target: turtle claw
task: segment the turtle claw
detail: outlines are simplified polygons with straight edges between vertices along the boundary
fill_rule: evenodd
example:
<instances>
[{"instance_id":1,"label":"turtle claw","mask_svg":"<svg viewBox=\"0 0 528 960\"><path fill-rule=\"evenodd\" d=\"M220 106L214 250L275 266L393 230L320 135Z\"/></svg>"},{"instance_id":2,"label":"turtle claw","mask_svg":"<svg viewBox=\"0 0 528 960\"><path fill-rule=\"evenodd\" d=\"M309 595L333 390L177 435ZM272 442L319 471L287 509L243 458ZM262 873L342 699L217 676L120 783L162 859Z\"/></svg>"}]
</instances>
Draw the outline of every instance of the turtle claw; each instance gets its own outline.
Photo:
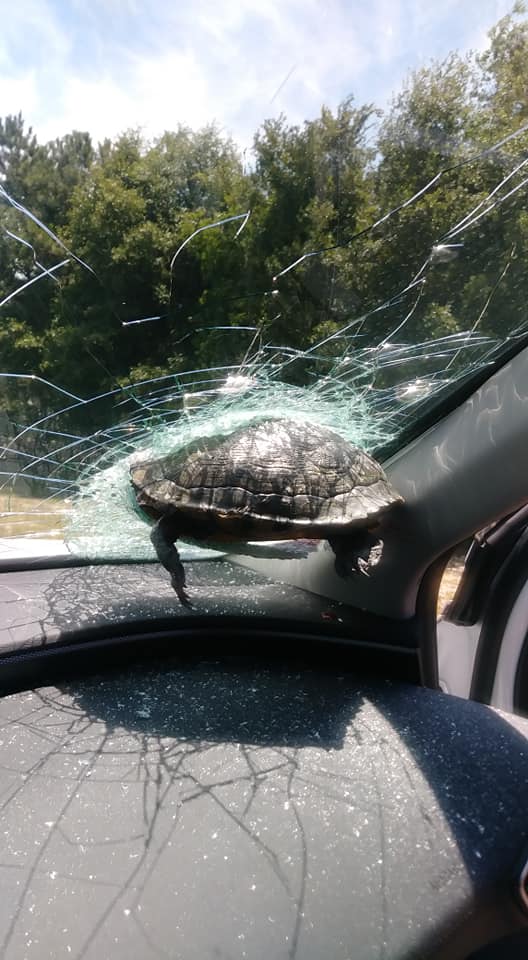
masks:
<instances>
[{"instance_id":1,"label":"turtle claw","mask_svg":"<svg viewBox=\"0 0 528 960\"><path fill-rule=\"evenodd\" d=\"M171 584L182 605L188 609L193 609L186 587L185 571L175 544L175 533L171 526L171 516L164 516L153 527L151 533L151 540L161 564L170 574Z\"/></svg>"},{"instance_id":2,"label":"turtle claw","mask_svg":"<svg viewBox=\"0 0 528 960\"><path fill-rule=\"evenodd\" d=\"M186 589L184 573L177 572L173 572L171 576L171 584L177 595L182 605L186 608L192 610L193 608L189 595Z\"/></svg>"},{"instance_id":3,"label":"turtle claw","mask_svg":"<svg viewBox=\"0 0 528 960\"><path fill-rule=\"evenodd\" d=\"M357 572L367 577L371 576L369 572L370 566L369 561L361 556L357 558L356 563Z\"/></svg>"},{"instance_id":4,"label":"turtle claw","mask_svg":"<svg viewBox=\"0 0 528 960\"><path fill-rule=\"evenodd\" d=\"M182 588L182 589L176 591L179 599L181 603L186 609L190 610L194 610L194 607L186 590Z\"/></svg>"},{"instance_id":5,"label":"turtle claw","mask_svg":"<svg viewBox=\"0 0 528 960\"><path fill-rule=\"evenodd\" d=\"M335 571L341 577L359 575L369 577L373 569L380 562L383 548L383 541L376 539L367 531L345 538L333 538L329 542L335 554Z\"/></svg>"}]
</instances>

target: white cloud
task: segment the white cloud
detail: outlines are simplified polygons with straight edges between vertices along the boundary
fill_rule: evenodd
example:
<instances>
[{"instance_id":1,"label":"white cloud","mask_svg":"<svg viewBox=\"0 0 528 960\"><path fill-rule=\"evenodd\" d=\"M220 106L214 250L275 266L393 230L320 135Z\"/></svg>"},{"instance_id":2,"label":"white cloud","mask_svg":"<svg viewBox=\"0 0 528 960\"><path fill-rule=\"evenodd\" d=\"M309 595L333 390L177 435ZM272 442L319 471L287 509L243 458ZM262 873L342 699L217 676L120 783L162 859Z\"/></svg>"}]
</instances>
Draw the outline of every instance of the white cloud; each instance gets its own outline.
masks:
<instances>
[{"instance_id":1,"label":"white cloud","mask_svg":"<svg viewBox=\"0 0 528 960\"><path fill-rule=\"evenodd\" d=\"M5 75L0 79L1 97L3 104L14 104L13 108L8 108L7 113L17 113L21 111L24 117L30 117L38 108L39 99L36 74L34 70L27 70L17 76Z\"/></svg>"},{"instance_id":2,"label":"white cloud","mask_svg":"<svg viewBox=\"0 0 528 960\"><path fill-rule=\"evenodd\" d=\"M72 129L88 129L95 139L112 136L129 127L141 126L151 137L182 122L196 128L214 119L244 145L266 117L284 111L293 123L316 115L323 101L332 107L351 92L361 101L385 99L388 90L397 87L407 69L456 46L467 47L478 37L480 46L486 29L507 10L510 0L472 0L461 7L459 0L443 0L442 5L413 0L327 0L264 0L196 0L192 5L160 1L149 9L139 0L78 0L23 0L11 5L0 34L0 115L21 111L42 140L63 134Z\"/></svg>"}]
</instances>

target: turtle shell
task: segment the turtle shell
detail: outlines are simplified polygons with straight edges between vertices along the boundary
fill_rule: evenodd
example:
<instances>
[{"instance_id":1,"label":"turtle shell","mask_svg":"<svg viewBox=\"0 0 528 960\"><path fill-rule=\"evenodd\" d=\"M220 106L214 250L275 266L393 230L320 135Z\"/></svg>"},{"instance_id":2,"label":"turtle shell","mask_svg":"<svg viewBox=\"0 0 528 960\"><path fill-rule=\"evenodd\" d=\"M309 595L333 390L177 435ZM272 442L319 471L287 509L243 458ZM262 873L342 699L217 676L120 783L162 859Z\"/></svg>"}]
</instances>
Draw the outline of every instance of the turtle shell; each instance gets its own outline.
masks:
<instances>
[{"instance_id":1,"label":"turtle shell","mask_svg":"<svg viewBox=\"0 0 528 960\"><path fill-rule=\"evenodd\" d=\"M368 526L380 515L402 499L389 483L380 465L369 455L328 428L310 423L283 419L256 422L223 437L207 438L166 457L134 464L130 471L138 506L155 519L168 514L182 519L182 536L195 532L198 537L218 537L219 528L226 538L271 539L277 536L322 538L355 527Z\"/></svg>"}]
</instances>

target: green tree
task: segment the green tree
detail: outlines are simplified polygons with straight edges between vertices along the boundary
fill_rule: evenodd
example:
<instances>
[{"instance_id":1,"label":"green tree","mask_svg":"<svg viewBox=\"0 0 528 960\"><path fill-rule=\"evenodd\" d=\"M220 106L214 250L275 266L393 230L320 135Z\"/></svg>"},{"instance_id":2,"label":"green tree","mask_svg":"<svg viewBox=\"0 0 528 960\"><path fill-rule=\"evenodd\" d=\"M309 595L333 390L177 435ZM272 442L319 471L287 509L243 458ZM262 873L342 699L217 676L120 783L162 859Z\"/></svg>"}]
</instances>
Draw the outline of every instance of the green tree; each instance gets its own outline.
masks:
<instances>
[{"instance_id":1,"label":"green tree","mask_svg":"<svg viewBox=\"0 0 528 960\"><path fill-rule=\"evenodd\" d=\"M528 123L528 22L521 2L491 30L489 48L481 54L452 55L410 74L378 126L375 108L346 99L335 111L324 106L316 119L294 126L283 117L265 122L254 136L254 164L247 169L235 145L212 124L196 131L181 126L148 143L135 129L93 148L89 135L76 131L42 146L19 114L0 120L0 184L49 228L90 270L74 259L54 276L32 281L67 255L43 229L4 201L0 207L0 302L20 286L25 290L6 302L1 312L0 361L4 369L35 372L85 397L140 379L178 374L181 370L241 362L252 342L301 352L325 340L312 356L288 367L286 377L300 383L324 374L340 354L374 356L388 339L408 347L406 370L381 368L377 384L392 386L398 378L417 376L428 364L415 345L447 336L477 332L499 339L526 320L524 263L528 237L525 182L528 135L511 136L497 151L487 149ZM235 238L240 219L209 230L210 224L240 215L252 211L243 232ZM439 241L458 244L451 259L433 253Z\"/></svg>"}]
</instances>

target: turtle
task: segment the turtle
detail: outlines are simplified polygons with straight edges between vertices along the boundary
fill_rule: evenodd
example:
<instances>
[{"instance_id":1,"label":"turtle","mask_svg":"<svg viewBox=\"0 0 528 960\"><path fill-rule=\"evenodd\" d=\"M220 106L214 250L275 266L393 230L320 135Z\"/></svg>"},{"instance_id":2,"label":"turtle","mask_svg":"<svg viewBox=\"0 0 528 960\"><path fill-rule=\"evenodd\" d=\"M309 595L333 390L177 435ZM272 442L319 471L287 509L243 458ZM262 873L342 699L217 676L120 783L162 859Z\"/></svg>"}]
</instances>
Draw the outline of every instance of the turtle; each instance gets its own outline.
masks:
<instances>
[{"instance_id":1,"label":"turtle","mask_svg":"<svg viewBox=\"0 0 528 960\"><path fill-rule=\"evenodd\" d=\"M327 540L335 555L335 570L341 577L354 573L368 574L381 556L382 543L370 533L382 515L403 499L389 482L380 464L373 457L326 426L294 419L276 418L253 421L226 434L201 438L165 456L137 461L130 465L130 478L136 505L142 514L154 521L150 537L160 562L170 574L172 586L183 606L191 607L184 571L175 543L179 539L255 555L252 542L299 539Z\"/></svg>"}]
</instances>

